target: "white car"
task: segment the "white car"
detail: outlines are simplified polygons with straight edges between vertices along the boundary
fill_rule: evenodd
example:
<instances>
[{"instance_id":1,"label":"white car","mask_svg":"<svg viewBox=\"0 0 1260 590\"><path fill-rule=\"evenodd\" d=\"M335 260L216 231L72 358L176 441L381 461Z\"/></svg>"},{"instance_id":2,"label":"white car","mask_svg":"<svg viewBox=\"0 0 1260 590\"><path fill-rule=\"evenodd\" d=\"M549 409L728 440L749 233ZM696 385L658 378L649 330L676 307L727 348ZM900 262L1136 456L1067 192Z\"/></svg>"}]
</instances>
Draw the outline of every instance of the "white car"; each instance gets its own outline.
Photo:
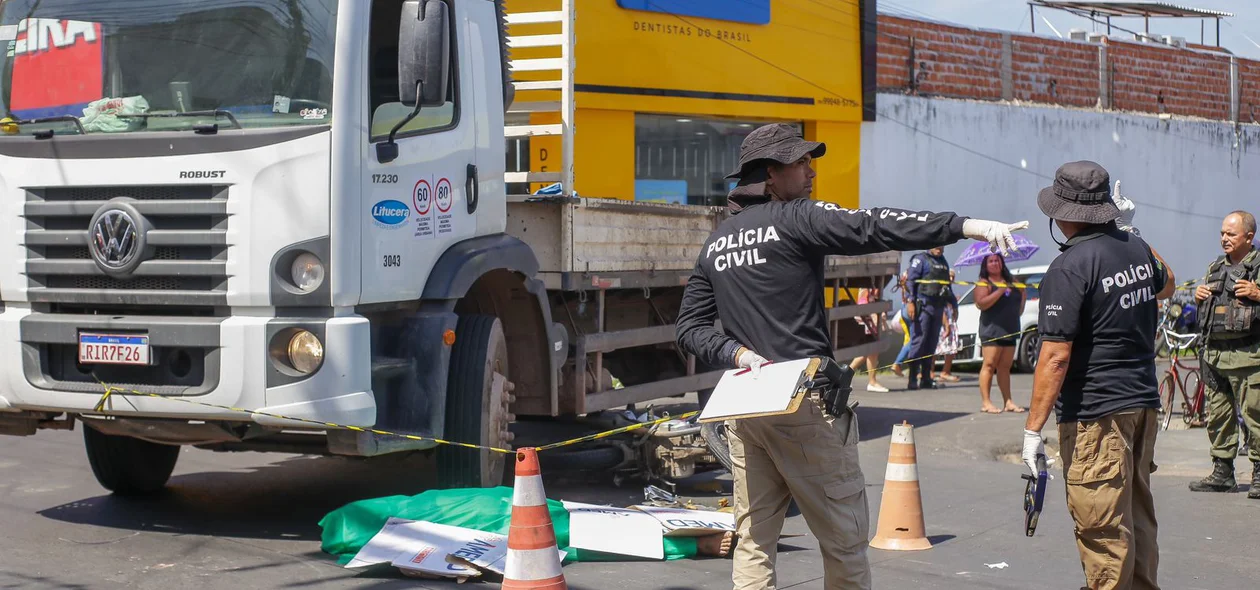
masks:
<instances>
[{"instance_id":1,"label":"white car","mask_svg":"<svg viewBox=\"0 0 1260 590\"><path fill-rule=\"evenodd\" d=\"M1027 299L1021 319L1021 327L1023 333L1018 340L1014 363L1014 368L1020 371L1031 372L1035 366L1039 348L1038 334L1035 329L1037 325L1038 317L1039 284L1049 266L1042 265L1010 269L1016 282L1030 284L1026 289ZM981 347L976 345L978 336L980 313L974 302L974 285L959 298L958 318L957 323L962 350L955 355L954 363L978 363L982 361ZM958 273L959 280L974 281L976 276L966 277Z\"/></svg>"}]
</instances>

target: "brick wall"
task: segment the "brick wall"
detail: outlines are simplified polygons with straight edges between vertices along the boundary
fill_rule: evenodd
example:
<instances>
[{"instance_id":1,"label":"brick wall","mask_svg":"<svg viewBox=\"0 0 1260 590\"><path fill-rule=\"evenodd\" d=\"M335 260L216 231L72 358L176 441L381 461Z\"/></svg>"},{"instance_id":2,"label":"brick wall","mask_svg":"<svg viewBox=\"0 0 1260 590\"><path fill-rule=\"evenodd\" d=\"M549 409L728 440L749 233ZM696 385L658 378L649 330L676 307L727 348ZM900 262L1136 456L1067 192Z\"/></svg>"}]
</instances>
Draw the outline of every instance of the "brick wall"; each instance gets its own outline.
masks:
<instances>
[{"instance_id":1,"label":"brick wall","mask_svg":"<svg viewBox=\"0 0 1260 590\"><path fill-rule=\"evenodd\" d=\"M1100 86L1098 77L1100 48L1086 44L1054 42L1046 43L1038 38L1012 35L1012 70L1013 98L1017 100L1083 107L1092 107L1098 104Z\"/></svg>"},{"instance_id":2,"label":"brick wall","mask_svg":"<svg viewBox=\"0 0 1260 590\"><path fill-rule=\"evenodd\" d=\"M1260 62L1248 60L1239 60L1239 76L1245 82L1241 84L1240 109L1240 120L1244 122L1260 123L1260 84L1246 82L1260 80Z\"/></svg>"},{"instance_id":3,"label":"brick wall","mask_svg":"<svg viewBox=\"0 0 1260 590\"><path fill-rule=\"evenodd\" d=\"M1002 35L942 24L881 16L880 21L878 84L881 89L898 88L909 88L909 58L913 49L917 94L1001 100L1002 94L1000 72L1002 44Z\"/></svg>"},{"instance_id":4,"label":"brick wall","mask_svg":"<svg viewBox=\"0 0 1260 590\"><path fill-rule=\"evenodd\" d=\"M1230 118L1230 58L1228 54L1111 39L1097 43L982 30L880 14L877 84L881 91L983 100L1013 100L1081 107L1098 107L1129 111L1183 115L1222 120ZM1260 120L1260 62L1237 58L1240 83L1240 119L1250 123L1254 104L1255 117Z\"/></svg>"},{"instance_id":5,"label":"brick wall","mask_svg":"<svg viewBox=\"0 0 1260 590\"><path fill-rule=\"evenodd\" d=\"M1112 72L1113 96L1112 108L1120 110L1190 115L1213 119L1227 119L1229 115L1230 93L1230 60L1228 56L1220 57L1192 51L1156 47L1134 43L1108 44L1108 59Z\"/></svg>"}]
</instances>

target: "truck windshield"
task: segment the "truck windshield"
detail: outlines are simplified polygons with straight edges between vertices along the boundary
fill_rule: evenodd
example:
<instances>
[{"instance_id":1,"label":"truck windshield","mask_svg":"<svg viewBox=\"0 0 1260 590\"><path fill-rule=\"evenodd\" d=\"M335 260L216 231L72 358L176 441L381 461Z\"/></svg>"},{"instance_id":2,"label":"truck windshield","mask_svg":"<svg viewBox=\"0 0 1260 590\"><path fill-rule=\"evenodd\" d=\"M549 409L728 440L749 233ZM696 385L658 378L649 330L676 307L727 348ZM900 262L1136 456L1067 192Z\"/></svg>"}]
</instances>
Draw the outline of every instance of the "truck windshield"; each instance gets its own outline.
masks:
<instances>
[{"instance_id":1,"label":"truck windshield","mask_svg":"<svg viewBox=\"0 0 1260 590\"><path fill-rule=\"evenodd\" d=\"M248 128L327 124L333 115L332 80L337 0L0 0L0 46L7 45L0 84L0 136L32 133L87 134L188 130L216 122L220 128Z\"/></svg>"}]
</instances>

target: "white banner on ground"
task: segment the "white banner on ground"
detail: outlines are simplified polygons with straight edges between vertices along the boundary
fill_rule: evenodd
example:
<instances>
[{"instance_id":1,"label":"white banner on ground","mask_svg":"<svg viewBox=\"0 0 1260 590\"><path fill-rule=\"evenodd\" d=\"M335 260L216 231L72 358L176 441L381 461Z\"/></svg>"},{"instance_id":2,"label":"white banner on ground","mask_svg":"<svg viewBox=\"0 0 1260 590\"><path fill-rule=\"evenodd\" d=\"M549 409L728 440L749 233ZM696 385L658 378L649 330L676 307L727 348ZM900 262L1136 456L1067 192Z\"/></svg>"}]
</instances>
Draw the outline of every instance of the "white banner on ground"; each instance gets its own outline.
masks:
<instances>
[{"instance_id":1,"label":"white banner on ground","mask_svg":"<svg viewBox=\"0 0 1260 590\"><path fill-rule=\"evenodd\" d=\"M345 567L356 568L385 563L404 569L445 577L475 577L481 575L479 568L500 574L504 573L507 551L507 539L505 535L422 521L390 518L382 528ZM567 554L563 551L559 551L561 562Z\"/></svg>"},{"instance_id":2,"label":"white banner on ground","mask_svg":"<svg viewBox=\"0 0 1260 590\"><path fill-rule=\"evenodd\" d=\"M447 560L447 556L459 548L487 534L474 530L396 518L390 518L382 528L356 555L345 567L355 568L387 563L406 569L447 577L461 577L480 576L480 571L474 568L453 563Z\"/></svg>"},{"instance_id":3,"label":"white banner on ground","mask_svg":"<svg viewBox=\"0 0 1260 590\"><path fill-rule=\"evenodd\" d=\"M662 526L657 519L639 510L619 508L564 501L563 505L570 514L570 546L579 549L658 560L664 558Z\"/></svg>"},{"instance_id":4,"label":"white banner on ground","mask_svg":"<svg viewBox=\"0 0 1260 590\"><path fill-rule=\"evenodd\" d=\"M636 509L652 516L664 527L666 536L703 536L718 533L735 531L735 519L732 513L712 511L704 511L648 506L635 506Z\"/></svg>"}]
</instances>

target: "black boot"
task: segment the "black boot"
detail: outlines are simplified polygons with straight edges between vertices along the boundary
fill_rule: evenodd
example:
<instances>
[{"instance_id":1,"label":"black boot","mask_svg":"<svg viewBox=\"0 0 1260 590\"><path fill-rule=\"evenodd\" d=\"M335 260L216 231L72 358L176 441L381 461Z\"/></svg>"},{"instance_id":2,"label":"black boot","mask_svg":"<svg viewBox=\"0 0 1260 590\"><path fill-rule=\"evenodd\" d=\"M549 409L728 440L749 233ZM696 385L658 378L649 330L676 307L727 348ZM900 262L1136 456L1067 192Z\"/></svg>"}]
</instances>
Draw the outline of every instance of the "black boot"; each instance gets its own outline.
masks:
<instances>
[{"instance_id":1,"label":"black boot","mask_svg":"<svg viewBox=\"0 0 1260 590\"><path fill-rule=\"evenodd\" d=\"M929 358L921 361L921 376L920 387L924 389L933 389L936 387L936 383L931 377L931 372L933 364L933 358Z\"/></svg>"},{"instance_id":2,"label":"black boot","mask_svg":"<svg viewBox=\"0 0 1260 590\"><path fill-rule=\"evenodd\" d=\"M1252 481L1248 495L1248 499L1260 499L1260 462L1253 462L1253 470Z\"/></svg>"},{"instance_id":3,"label":"black boot","mask_svg":"<svg viewBox=\"0 0 1260 590\"><path fill-rule=\"evenodd\" d=\"M1212 473L1204 479L1189 484L1189 490L1193 492L1235 492L1236 486L1233 461L1219 458L1213 458L1214 468Z\"/></svg>"},{"instance_id":4,"label":"black boot","mask_svg":"<svg viewBox=\"0 0 1260 590\"><path fill-rule=\"evenodd\" d=\"M909 363L908 380L907 389L913 391L919 389L919 381L920 365L918 361L913 361Z\"/></svg>"}]
</instances>

